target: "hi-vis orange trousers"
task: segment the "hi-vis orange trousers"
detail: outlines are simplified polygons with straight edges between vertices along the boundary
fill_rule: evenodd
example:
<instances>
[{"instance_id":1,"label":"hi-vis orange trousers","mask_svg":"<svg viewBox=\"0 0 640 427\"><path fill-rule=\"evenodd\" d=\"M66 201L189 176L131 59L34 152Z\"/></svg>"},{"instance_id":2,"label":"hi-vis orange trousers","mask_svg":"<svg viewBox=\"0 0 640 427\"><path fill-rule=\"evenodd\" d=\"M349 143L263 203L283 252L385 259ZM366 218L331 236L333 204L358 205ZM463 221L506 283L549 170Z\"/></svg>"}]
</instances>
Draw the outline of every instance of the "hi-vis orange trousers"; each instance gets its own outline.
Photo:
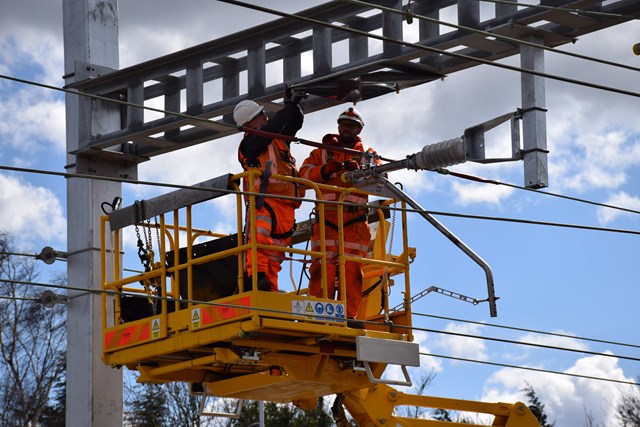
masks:
<instances>
[{"instance_id":1,"label":"hi-vis orange trousers","mask_svg":"<svg viewBox=\"0 0 640 427\"><path fill-rule=\"evenodd\" d=\"M338 277L339 235L337 229L337 213L327 212L325 216L325 238L327 262L325 268L327 280L327 292L328 298L335 298L336 291L338 291L338 298L341 298ZM355 257L366 257L371 236L368 224L365 219L349 224L351 220L362 216L362 212L344 212L344 253ZM363 279L362 264L348 260L345 264L347 318L356 318L362 297L362 287ZM315 258L312 262L309 270L310 274L309 290L311 295L322 298L321 273L321 266L320 259ZM312 251L320 251L320 227L316 224L313 228L312 245Z\"/></svg>"},{"instance_id":2,"label":"hi-vis orange trousers","mask_svg":"<svg viewBox=\"0 0 640 427\"><path fill-rule=\"evenodd\" d=\"M260 208L256 209L256 242L260 244L280 246L284 248L290 245L290 237L278 238L278 235L288 235L294 226L295 214L295 206L289 201L283 201L276 199L268 199ZM272 291L278 292L278 274L281 269L281 264L285 257L285 252L265 249L257 249L256 268L257 273L264 272L269 280ZM253 272L253 260L250 248L245 252L246 260L246 271L248 276L251 277ZM247 226L246 231L247 241L251 243L250 222L250 216L247 214Z\"/></svg>"}]
</instances>

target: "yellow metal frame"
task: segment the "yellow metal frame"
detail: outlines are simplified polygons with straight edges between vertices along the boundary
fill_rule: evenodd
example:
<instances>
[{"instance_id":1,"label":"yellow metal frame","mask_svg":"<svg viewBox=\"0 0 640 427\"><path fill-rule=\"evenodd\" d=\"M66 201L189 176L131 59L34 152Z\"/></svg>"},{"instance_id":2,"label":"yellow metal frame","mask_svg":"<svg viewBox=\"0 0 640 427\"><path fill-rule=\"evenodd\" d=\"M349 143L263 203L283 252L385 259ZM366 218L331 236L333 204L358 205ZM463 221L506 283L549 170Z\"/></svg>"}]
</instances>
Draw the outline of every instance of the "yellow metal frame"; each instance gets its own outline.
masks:
<instances>
[{"instance_id":1,"label":"yellow metal frame","mask_svg":"<svg viewBox=\"0 0 640 427\"><path fill-rule=\"evenodd\" d=\"M124 365L140 371L142 381L202 381L209 373L239 366L245 371L261 373L275 362L264 355L257 362L236 348L251 348L258 353L283 356L283 352L294 352L316 356L328 352L355 359L355 337L362 335L405 341L412 341L410 316L395 316L393 324L381 322L390 318L388 304L362 319L380 321L361 329L348 328L344 319L318 315L311 309L316 304L346 304L345 297L337 301L294 292L274 293L258 291L255 281L250 291L244 292L242 253L247 250L267 249L291 253L309 258L316 256L325 260L324 218L325 204L322 199L322 190L353 191L314 183L304 179L273 175L278 179L297 183L312 191L315 199L321 233L321 252L316 252L293 247L284 248L272 245L245 244L239 239L236 247L194 259L192 249L197 238L203 236L220 237L225 235L195 228L192 223L192 205L160 215L158 229L160 240L159 261L151 271L138 274L123 275L121 256L114 256L113 271L107 272L110 251L106 247L108 241L119 249L123 230L107 234L108 216L102 218L102 252L103 312L103 359L105 363L116 366ZM211 301L194 301L193 267L228 256L237 256L239 293ZM350 258L363 263L367 278L379 277L386 268L388 275L405 275L404 293L407 303L409 294L409 265L415 251L408 247L407 234L403 235L402 253L389 259L384 249L389 228L381 205L379 212L381 219L377 238L371 258L362 260ZM253 183L260 172L252 170L231 177L230 182L236 193L236 211L238 235L242 235L244 197L239 190L241 179L247 179L250 186L248 202L251 227L248 231L256 242L255 215L256 192ZM160 309L156 315L128 322L121 321L121 297L126 294L144 296L156 301ZM140 285L141 281L159 283L158 295L149 295ZM181 272L187 270L187 300L180 300ZM181 262L179 252L181 245L186 245L187 259ZM173 266L167 266L167 254L173 252ZM322 286L325 296L327 279L323 270ZM381 286L387 294L390 281L386 281ZM174 311L169 310L169 301L173 301ZM340 263L347 259L342 251ZM407 218L402 215L403 229ZM343 204L339 204L340 217Z\"/></svg>"}]
</instances>

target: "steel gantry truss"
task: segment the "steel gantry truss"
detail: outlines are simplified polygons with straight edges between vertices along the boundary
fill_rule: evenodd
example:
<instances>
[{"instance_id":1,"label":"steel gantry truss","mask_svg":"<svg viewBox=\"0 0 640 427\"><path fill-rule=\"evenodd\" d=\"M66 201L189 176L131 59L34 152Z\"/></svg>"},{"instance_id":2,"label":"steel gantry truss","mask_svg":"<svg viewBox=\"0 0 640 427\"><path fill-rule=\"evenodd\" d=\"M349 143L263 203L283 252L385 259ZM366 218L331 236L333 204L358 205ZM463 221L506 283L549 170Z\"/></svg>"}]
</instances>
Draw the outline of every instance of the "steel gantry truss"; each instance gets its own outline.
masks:
<instances>
[{"instance_id":1,"label":"steel gantry truss","mask_svg":"<svg viewBox=\"0 0 640 427\"><path fill-rule=\"evenodd\" d=\"M325 88L337 95L331 98L311 95L304 105L306 112L317 111L347 100L366 99L438 79L455 72L520 53L523 57L522 67L542 72L541 52L526 53L531 42L553 48L576 40L579 36L630 20L640 11L640 1L556 0L525 6L507 1L486 2L494 12L493 17L480 20L481 0L413 0L406 4L402 0L348 1L330 1L293 15L283 13L274 21L120 70L107 69L96 64L76 63L75 73L67 87L89 94L110 98L121 103L121 128L108 134L98 134L91 127L91 117L87 114L81 127L79 148L76 153L78 172L115 174L135 178L136 165L154 156L237 133L230 116L233 106L242 99L249 98L267 104L282 97L286 85ZM523 92L523 108L529 108L532 123L544 123L544 86L531 80L533 97L527 107ZM458 21L452 31L443 32L438 20L446 8L456 8ZM348 45L348 61L334 65L334 47L342 42ZM153 116L137 106L150 104L153 100L164 102L162 117ZM534 128L532 150L546 155L546 135L537 135ZM410 22L419 27L418 41L405 40L402 28ZM369 37L381 39L382 49L370 50ZM92 166L100 163L117 166L119 170L101 171ZM540 178L534 177L531 186L544 186L546 169ZM84 98L80 110L91 111L92 99ZM282 75L272 76L266 72L272 69L282 70ZM253 7L244 3L229 1L241 7Z\"/></svg>"}]
</instances>

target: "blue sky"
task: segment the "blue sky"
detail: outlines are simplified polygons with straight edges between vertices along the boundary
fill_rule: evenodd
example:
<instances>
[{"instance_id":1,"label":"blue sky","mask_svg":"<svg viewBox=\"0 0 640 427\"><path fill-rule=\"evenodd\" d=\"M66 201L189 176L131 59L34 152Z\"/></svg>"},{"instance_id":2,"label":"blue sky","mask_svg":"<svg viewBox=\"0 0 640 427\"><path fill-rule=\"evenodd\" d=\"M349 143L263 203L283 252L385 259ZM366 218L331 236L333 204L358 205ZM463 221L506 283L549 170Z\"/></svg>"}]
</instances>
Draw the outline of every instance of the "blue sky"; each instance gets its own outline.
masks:
<instances>
[{"instance_id":1,"label":"blue sky","mask_svg":"<svg viewBox=\"0 0 640 427\"><path fill-rule=\"evenodd\" d=\"M498 318L490 318L487 305L474 306L433 293L414 305L415 312L639 345L636 314L638 295L638 235L440 216L441 221L492 266L498 297ZM640 211L640 126L638 119L639 98L548 80L546 86L549 163L549 192ZM460 136L464 129L520 107L520 76L512 71L482 66L428 84L357 104L365 119L363 140L387 158L401 158L435 142ZM583 425L586 411L601 425L614 426L613 409L620 391L631 387L613 383L425 357L421 370L435 369L437 375L429 393L438 396L506 402L525 399L519 391L528 381L545 403L550 419L563 426ZM640 230L639 215L505 187L474 183L429 172L397 171L390 178L403 183L405 190L427 210L634 230ZM174 2L142 0L120 3L120 61L122 68L274 19L267 15L211 1L196 1L187 9ZM0 79L0 165L64 172L65 160L64 102L59 93ZM0 74L62 86L63 65L61 1L10 0L0 3ZM62 178L0 170L0 228L15 235L17 249L32 253L47 245L66 249L66 187ZM629 381L640 375L639 362L602 356L551 350L429 332L415 333L423 352ZM418 216L411 219L410 244L417 248L418 261L413 265L411 281L415 291L434 285L481 299L485 293L483 272ZM139 179L189 185L237 170L237 136L209 142L141 164ZM639 349L494 328L484 325L416 316L414 323L417 327L638 357ZM565 50L640 68L640 57L634 56L630 47L640 40L640 27L633 22L582 37ZM545 56L546 72L637 92L637 73L547 52ZM466 163L449 169L518 185L523 183L522 163L483 165ZM336 130L335 118L346 105L307 115L300 137L313 140ZM232 222L221 203L210 205L209 227L229 232ZM167 191L137 186L124 186L125 205ZM488 152L498 154L508 146L506 127L491 134L487 142ZM255 2L295 13L293 2ZM292 152L301 162L310 150L297 144ZM65 265L42 267L42 279ZM518 57L503 62L518 66ZM415 379L422 373L412 370Z\"/></svg>"}]
</instances>

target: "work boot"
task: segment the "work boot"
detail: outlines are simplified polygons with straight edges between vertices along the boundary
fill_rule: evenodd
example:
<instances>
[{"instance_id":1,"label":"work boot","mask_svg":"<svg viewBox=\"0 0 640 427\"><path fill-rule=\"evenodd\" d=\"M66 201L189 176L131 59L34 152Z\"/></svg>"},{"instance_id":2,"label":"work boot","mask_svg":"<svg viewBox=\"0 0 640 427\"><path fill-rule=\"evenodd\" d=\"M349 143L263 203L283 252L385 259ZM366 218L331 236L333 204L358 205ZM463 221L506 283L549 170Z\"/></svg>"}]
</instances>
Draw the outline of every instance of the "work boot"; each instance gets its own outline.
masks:
<instances>
[{"instance_id":1,"label":"work boot","mask_svg":"<svg viewBox=\"0 0 640 427\"><path fill-rule=\"evenodd\" d=\"M265 291L271 291L271 284L269 280L266 276L266 273L262 272L258 272L258 290Z\"/></svg>"},{"instance_id":2,"label":"work boot","mask_svg":"<svg viewBox=\"0 0 640 427\"><path fill-rule=\"evenodd\" d=\"M354 318L348 318L347 321L347 325L349 328L358 329L364 329L364 323L361 321Z\"/></svg>"}]
</instances>

